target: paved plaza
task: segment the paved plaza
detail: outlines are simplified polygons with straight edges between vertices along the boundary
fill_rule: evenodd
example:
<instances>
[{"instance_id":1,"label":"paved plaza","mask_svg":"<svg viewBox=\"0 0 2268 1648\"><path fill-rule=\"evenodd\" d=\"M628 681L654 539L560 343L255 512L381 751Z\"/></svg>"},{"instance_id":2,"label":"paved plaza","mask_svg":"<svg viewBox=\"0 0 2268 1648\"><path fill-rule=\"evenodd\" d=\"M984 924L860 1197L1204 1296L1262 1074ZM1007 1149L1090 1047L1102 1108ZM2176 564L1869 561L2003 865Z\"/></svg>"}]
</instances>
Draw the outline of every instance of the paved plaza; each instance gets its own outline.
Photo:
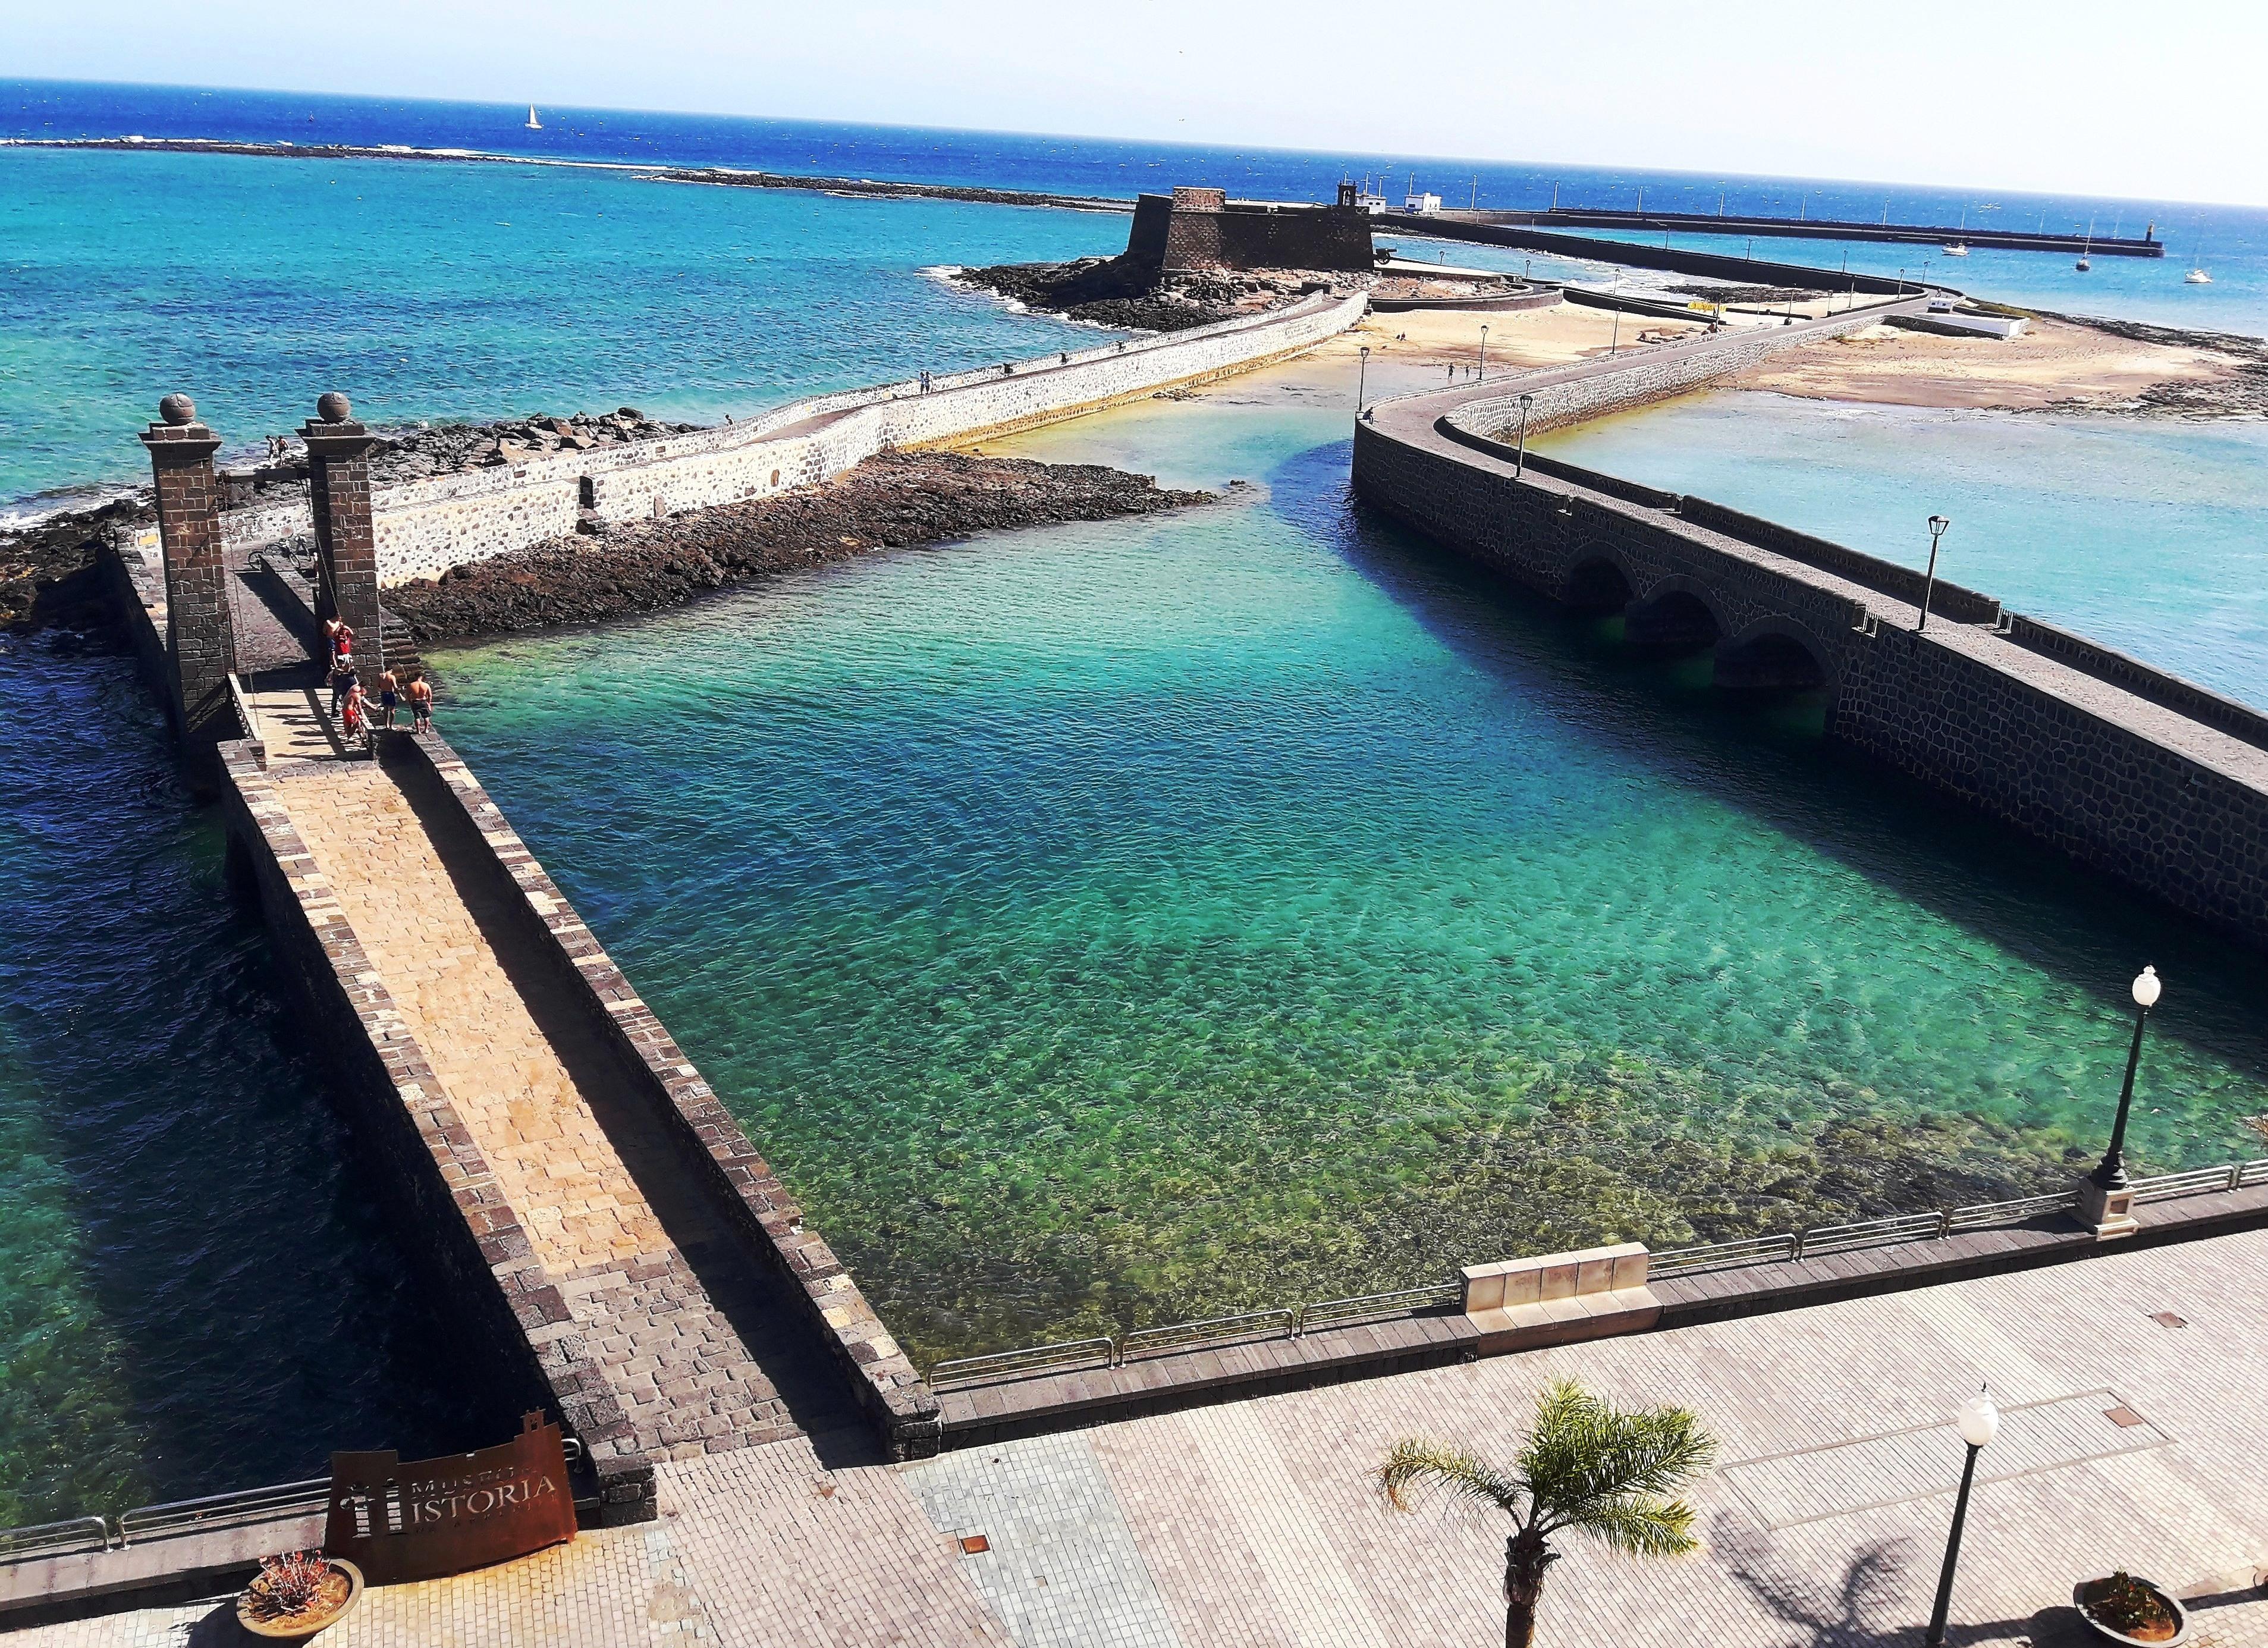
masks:
<instances>
[{"instance_id":1,"label":"paved plaza","mask_svg":"<svg viewBox=\"0 0 2268 1648\"><path fill-rule=\"evenodd\" d=\"M2002 1437L1983 1455L1948 1640L1959 1648L2084 1641L2069 1603L2072 1583L2122 1564L2194 1600L2194 1641L2220 1648L2268 1643L2268 1594L2254 1585L2268 1551L2268 1402L2257 1350L2268 1334L2268 1232L2123 1253L2036 1271L1234 1402L975 1449L904 1466L835 1463L843 1438L795 1439L664 1466L659 1523L585 1535L563 1549L455 1580L380 1590L323 1640L340 1648L474 1644L815 1645L1006 1644L1017 1648L1360 1648L1384 1643L1484 1644L1501 1640L1501 1530L1485 1521L1383 1509L1368 1475L1395 1438L1419 1432L1508 1456L1521 1420L1550 1379L1568 1374L1622 1402L1694 1405L1723 1442L1723 1464L1698 1493L1703 1554L1644 1563L1572 1542L1549 1580L1539 1637L1552 1648L1919 1644L1960 1468L1949 1414L1984 1379L2007 1412ZM54 1625L25 1635L27 1648L152 1648L232 1641L210 1604Z\"/></svg>"}]
</instances>

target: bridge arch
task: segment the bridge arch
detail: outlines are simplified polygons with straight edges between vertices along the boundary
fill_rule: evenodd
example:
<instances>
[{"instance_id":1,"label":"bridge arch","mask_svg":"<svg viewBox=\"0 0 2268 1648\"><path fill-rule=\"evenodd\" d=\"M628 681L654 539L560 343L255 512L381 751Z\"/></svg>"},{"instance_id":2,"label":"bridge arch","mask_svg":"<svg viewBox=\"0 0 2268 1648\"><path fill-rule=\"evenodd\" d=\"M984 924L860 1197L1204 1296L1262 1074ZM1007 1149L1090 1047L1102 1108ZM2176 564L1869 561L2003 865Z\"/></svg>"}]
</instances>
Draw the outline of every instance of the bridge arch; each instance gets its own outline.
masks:
<instances>
[{"instance_id":1,"label":"bridge arch","mask_svg":"<svg viewBox=\"0 0 2268 1648\"><path fill-rule=\"evenodd\" d=\"M1697 580L1680 574L1658 579L1630 603L1625 611L1625 637L1631 644L1650 651L1667 652L1696 652L1713 648L1733 628L1726 622L1715 592Z\"/></svg>"},{"instance_id":2,"label":"bridge arch","mask_svg":"<svg viewBox=\"0 0 2268 1648\"><path fill-rule=\"evenodd\" d=\"M1623 612L1635 598L1639 581L1620 553L1595 539L1581 545L1572 557L1558 593L1562 602L1579 613L1597 617Z\"/></svg>"},{"instance_id":3,"label":"bridge arch","mask_svg":"<svg viewBox=\"0 0 2268 1648\"><path fill-rule=\"evenodd\" d=\"M1715 650L1715 680L1718 686L1735 692L1802 692L1826 689L1835 681L1834 655L1808 628L1790 618L1772 616L1757 620L1735 635L1719 642Z\"/></svg>"}]
</instances>

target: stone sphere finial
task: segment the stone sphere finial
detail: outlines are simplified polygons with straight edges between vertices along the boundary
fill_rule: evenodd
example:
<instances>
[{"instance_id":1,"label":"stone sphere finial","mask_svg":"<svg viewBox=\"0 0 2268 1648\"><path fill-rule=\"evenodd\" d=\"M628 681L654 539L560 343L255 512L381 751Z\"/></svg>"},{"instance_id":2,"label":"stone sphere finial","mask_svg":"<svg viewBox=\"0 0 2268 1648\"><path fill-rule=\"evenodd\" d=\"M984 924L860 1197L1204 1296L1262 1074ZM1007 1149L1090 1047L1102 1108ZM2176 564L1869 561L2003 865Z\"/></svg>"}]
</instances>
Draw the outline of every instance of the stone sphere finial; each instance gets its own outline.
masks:
<instances>
[{"instance_id":1,"label":"stone sphere finial","mask_svg":"<svg viewBox=\"0 0 2268 1648\"><path fill-rule=\"evenodd\" d=\"M342 393L332 391L322 394L317 403L317 414L320 420L326 423L336 423L348 422L351 415L351 407L348 397Z\"/></svg>"},{"instance_id":2,"label":"stone sphere finial","mask_svg":"<svg viewBox=\"0 0 2268 1648\"><path fill-rule=\"evenodd\" d=\"M160 416L165 423L173 426L185 426L195 421L195 408L193 400L187 394L176 393L165 395L158 405Z\"/></svg>"}]
</instances>

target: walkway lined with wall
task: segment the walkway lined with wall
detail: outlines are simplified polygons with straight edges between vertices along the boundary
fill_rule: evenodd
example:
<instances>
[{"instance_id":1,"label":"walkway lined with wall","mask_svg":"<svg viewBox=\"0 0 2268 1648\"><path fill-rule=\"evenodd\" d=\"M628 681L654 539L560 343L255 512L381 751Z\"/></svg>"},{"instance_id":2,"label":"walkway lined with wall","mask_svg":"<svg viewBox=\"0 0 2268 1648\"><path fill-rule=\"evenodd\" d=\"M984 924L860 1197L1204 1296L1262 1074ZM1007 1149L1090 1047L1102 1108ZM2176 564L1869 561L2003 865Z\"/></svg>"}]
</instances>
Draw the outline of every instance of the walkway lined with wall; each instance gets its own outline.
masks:
<instances>
[{"instance_id":1,"label":"walkway lined with wall","mask_svg":"<svg viewBox=\"0 0 2268 1648\"><path fill-rule=\"evenodd\" d=\"M1543 594L1594 611L1624 610L1635 634L1672 614L1712 633L1721 681L1764 661L1793 660L1814 671L1829 701L1828 732L2073 857L2255 945L2268 945L2268 718L2119 655L2003 614L1996 600L1940 581L1925 630L1918 573L1731 511L1546 460L1522 461L1504 437L1519 421L1518 394L1530 393L1529 431L1664 397L1748 364L1754 349L1832 334L1848 316L1750 335L1722 335L1475 386L1379 403L1357 424L1352 476L1359 497L1449 548Z\"/></svg>"},{"instance_id":2,"label":"walkway lined with wall","mask_svg":"<svg viewBox=\"0 0 2268 1648\"><path fill-rule=\"evenodd\" d=\"M802 1440L659 1466L660 1522L586 1534L552 1552L449 1580L379 1588L322 1639L328 1648L425 1648L436 1643L540 1643L563 1648L640 1648L690 1638L741 1648L1345 1648L1500 1641L1504 1529L1498 1519L1386 1509L1373 1473L1395 1438L1422 1434L1507 1460L1540 1392L1565 1376L1624 1404L1686 1403L1722 1442L1721 1465L1692 1495L1703 1549L1687 1560L1636 1562L1571 1537L1546 1588L1537 1637L1543 1648L1800 1648L1919 1642L1962 1462L1951 1412L1985 1379L2005 1412L2003 1434L1981 1457L1948 1638L1963 1648L2080 1648L2091 1640L2070 1605L2073 1583L2125 1566L2190 1599L2199 1644L2225 1648L2268 1644L2268 1502L2257 1487L2268 1394L2257 1375L2268 1233L2255 1233L1955 1284L1094 1426L895 1466L831 1467ZM25 1635L24 1648L171 1648L214 1604L53 1625Z\"/></svg>"},{"instance_id":3,"label":"walkway lined with wall","mask_svg":"<svg viewBox=\"0 0 2268 1648\"><path fill-rule=\"evenodd\" d=\"M886 448L939 444L1020 429L1261 364L1303 349L1360 322L1367 298L1361 291L1341 297L1321 291L1280 311L934 378L926 392L914 380L795 401L745 422L633 444L555 455L375 489L372 503L379 587L387 587L572 533L584 519L606 525L756 497L824 481ZM223 517L229 547L240 553L311 529L305 507L271 504Z\"/></svg>"}]
</instances>

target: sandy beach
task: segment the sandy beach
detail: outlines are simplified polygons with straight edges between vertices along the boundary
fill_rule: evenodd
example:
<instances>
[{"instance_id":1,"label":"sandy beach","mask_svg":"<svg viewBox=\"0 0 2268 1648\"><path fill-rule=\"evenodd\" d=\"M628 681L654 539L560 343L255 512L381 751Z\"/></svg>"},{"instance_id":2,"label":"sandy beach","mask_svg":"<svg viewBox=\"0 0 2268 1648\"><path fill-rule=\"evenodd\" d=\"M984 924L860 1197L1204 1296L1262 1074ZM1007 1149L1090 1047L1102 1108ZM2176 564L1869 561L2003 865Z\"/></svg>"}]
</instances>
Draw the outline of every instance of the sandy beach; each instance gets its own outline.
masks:
<instances>
[{"instance_id":1,"label":"sandy beach","mask_svg":"<svg viewBox=\"0 0 2268 1648\"><path fill-rule=\"evenodd\" d=\"M2139 338L2061 319L2039 318L2017 338L1954 337L1877 324L1846 336L1800 345L1729 381L1729 386L1816 399L1946 408L2166 412L2193 416L2228 416L2258 412L2268 366L2235 339L2226 347L2176 334ZM1615 313L1563 303L1552 308L1521 312L1432 311L1373 315L1317 350L1319 357L1349 357L1368 346L1373 393L1395 393L1450 381L1448 371L1478 364L1483 325L1486 325L1488 369L1557 366L1622 349L1693 335L1702 326L1633 315ZM1824 306L1798 303L1799 315Z\"/></svg>"}]
</instances>

